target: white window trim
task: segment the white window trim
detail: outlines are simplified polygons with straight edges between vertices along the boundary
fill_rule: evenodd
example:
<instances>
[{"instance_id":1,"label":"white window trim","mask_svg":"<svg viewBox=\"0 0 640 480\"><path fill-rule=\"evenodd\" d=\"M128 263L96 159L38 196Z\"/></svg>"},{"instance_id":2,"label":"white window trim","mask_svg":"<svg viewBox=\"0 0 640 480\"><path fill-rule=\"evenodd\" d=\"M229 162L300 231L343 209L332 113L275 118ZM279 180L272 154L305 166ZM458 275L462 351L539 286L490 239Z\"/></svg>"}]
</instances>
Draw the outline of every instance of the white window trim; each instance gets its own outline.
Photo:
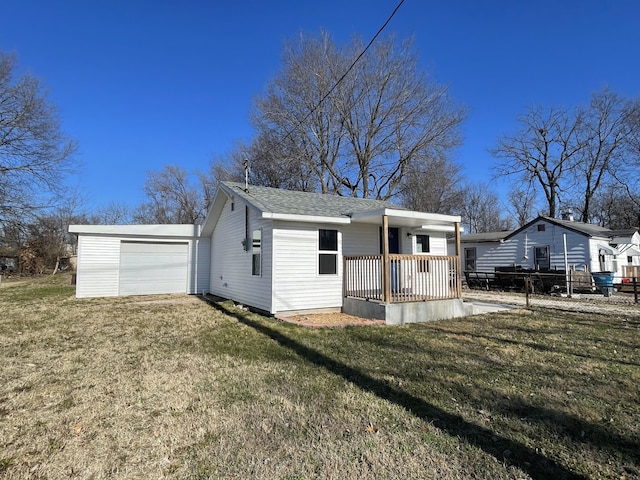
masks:
<instances>
[{"instance_id":1,"label":"white window trim","mask_svg":"<svg viewBox=\"0 0 640 480\"><path fill-rule=\"evenodd\" d=\"M339 276L341 267L340 263L341 255L341 231L337 229L331 228L320 228L316 230L316 269L315 269L317 277L334 277ZM337 232L336 235L337 250L320 250L320 230L332 230ZM320 273L320 254L336 254L336 273L332 274L324 273Z\"/></svg>"},{"instance_id":2,"label":"white window trim","mask_svg":"<svg viewBox=\"0 0 640 480\"><path fill-rule=\"evenodd\" d=\"M263 235L262 228L258 228L251 231L251 273L252 277L262 277L263 267L262 263L262 259L263 255L262 256ZM260 241L259 239L260 244L258 253L255 252L255 232L260 232ZM259 255L259 273L255 274L253 269L254 265L254 259L255 255Z\"/></svg>"}]
</instances>

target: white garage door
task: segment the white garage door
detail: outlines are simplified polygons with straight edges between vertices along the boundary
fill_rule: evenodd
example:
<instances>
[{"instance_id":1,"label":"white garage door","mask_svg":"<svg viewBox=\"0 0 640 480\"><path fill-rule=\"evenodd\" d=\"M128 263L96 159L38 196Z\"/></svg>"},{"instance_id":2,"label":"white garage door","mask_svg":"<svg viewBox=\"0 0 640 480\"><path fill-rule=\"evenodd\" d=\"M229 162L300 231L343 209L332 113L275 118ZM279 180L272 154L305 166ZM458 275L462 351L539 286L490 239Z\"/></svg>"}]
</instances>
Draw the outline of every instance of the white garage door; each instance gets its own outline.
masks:
<instances>
[{"instance_id":1,"label":"white garage door","mask_svg":"<svg viewBox=\"0 0 640 480\"><path fill-rule=\"evenodd\" d=\"M171 293L186 293L187 287L188 243L180 243L127 242L122 240L120 254L119 295L137 295Z\"/></svg>"}]
</instances>

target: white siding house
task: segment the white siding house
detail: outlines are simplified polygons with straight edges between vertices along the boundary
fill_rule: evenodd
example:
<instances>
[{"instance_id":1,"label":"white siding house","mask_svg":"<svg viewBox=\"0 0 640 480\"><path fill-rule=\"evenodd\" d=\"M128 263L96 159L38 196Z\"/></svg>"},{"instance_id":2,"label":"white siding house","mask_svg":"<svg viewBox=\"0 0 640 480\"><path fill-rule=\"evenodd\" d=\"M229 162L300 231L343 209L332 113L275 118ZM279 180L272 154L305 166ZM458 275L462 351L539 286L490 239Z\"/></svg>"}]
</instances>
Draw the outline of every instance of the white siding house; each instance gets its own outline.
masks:
<instances>
[{"instance_id":1,"label":"white siding house","mask_svg":"<svg viewBox=\"0 0 640 480\"><path fill-rule=\"evenodd\" d=\"M399 209L394 205L383 201L307 193L221 182L202 230L202 235L211 237L210 293L276 314L301 310L336 309L343 307L345 268L344 258L351 256L380 256L382 249L382 216L389 217L389 231L394 233L390 253L411 255L419 252L428 255L447 256L446 233L454 231L458 217L429 214ZM382 272L378 266L373 275L381 276ZM260 263L259 269L255 264L257 257Z\"/></svg>"},{"instance_id":2,"label":"white siding house","mask_svg":"<svg viewBox=\"0 0 640 480\"><path fill-rule=\"evenodd\" d=\"M324 309L345 309L345 298L351 298L350 305L373 301L377 303L412 302L420 304L393 315L397 323L425 315L424 305L430 301L439 301L438 315L455 316L462 313L459 257L447 255L447 234L459 232L460 217L425 213L403 209L385 201L290 191L221 181L203 225L134 225L116 226L74 225L69 229L79 237L76 296L81 297L131 295L165 293L208 293L235 301L273 314Z\"/></svg>"},{"instance_id":3,"label":"white siding house","mask_svg":"<svg viewBox=\"0 0 640 480\"><path fill-rule=\"evenodd\" d=\"M494 272L497 267L519 267L532 270L564 270L566 253L567 263L571 269L593 272L613 272L617 279L624 277L624 266L640 264L640 236L636 230L613 231L603 227L574 221L569 219L558 219L541 216L514 231L495 232L465 235L461 237L462 263L464 270L468 272Z\"/></svg>"}]
</instances>

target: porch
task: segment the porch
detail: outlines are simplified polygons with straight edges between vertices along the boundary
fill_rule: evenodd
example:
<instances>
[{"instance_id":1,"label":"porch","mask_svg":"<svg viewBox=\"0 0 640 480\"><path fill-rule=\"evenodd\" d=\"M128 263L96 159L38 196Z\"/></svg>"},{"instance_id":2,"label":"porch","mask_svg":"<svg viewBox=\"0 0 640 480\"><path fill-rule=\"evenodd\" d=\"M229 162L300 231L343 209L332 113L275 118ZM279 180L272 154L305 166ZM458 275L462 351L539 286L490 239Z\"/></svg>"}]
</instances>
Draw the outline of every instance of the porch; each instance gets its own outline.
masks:
<instances>
[{"instance_id":1,"label":"porch","mask_svg":"<svg viewBox=\"0 0 640 480\"><path fill-rule=\"evenodd\" d=\"M378 224L382 213L381 238L381 255L370 255L344 256L342 312L367 318L384 320L388 324L402 324L458 317L472 314L467 305L462 302L462 284L460 256L460 217L397 210L355 216L354 220ZM446 247L437 255L426 253L417 253L413 245L412 254L402 254L397 251L399 228L404 228L409 239L415 234L436 232L442 235L450 232L455 234L455 255L444 255ZM428 252L428 239L426 249L417 251ZM395 235L390 235L391 229L395 229ZM393 237L395 244L389 243Z\"/></svg>"},{"instance_id":2,"label":"porch","mask_svg":"<svg viewBox=\"0 0 640 480\"><path fill-rule=\"evenodd\" d=\"M458 256L389 254L386 269L384 255L344 256L344 287L343 296L369 301L386 303L413 302L461 298L461 275Z\"/></svg>"},{"instance_id":3,"label":"porch","mask_svg":"<svg viewBox=\"0 0 640 480\"><path fill-rule=\"evenodd\" d=\"M461 270L458 256L442 256L389 254L386 262L384 255L349 256L344 258L343 303L342 312L370 319L384 320L386 324L404 324L461 317L474 314L473 306L462 302Z\"/></svg>"}]
</instances>

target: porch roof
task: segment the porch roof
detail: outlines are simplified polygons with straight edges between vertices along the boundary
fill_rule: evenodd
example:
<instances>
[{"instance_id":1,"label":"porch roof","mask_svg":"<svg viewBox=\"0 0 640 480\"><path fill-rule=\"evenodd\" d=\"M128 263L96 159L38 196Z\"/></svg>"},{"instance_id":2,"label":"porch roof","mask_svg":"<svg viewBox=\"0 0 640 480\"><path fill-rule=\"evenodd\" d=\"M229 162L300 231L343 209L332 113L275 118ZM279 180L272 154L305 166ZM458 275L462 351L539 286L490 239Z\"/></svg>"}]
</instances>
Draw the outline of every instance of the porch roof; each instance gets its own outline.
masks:
<instances>
[{"instance_id":1,"label":"porch roof","mask_svg":"<svg viewBox=\"0 0 640 480\"><path fill-rule=\"evenodd\" d=\"M447 215L398 209L388 208L382 208L368 211L356 212L350 215L352 222L356 223L368 223L379 224L383 215L388 216L390 225L419 229L425 229L443 231L454 231L455 224L461 221L461 216Z\"/></svg>"}]
</instances>

